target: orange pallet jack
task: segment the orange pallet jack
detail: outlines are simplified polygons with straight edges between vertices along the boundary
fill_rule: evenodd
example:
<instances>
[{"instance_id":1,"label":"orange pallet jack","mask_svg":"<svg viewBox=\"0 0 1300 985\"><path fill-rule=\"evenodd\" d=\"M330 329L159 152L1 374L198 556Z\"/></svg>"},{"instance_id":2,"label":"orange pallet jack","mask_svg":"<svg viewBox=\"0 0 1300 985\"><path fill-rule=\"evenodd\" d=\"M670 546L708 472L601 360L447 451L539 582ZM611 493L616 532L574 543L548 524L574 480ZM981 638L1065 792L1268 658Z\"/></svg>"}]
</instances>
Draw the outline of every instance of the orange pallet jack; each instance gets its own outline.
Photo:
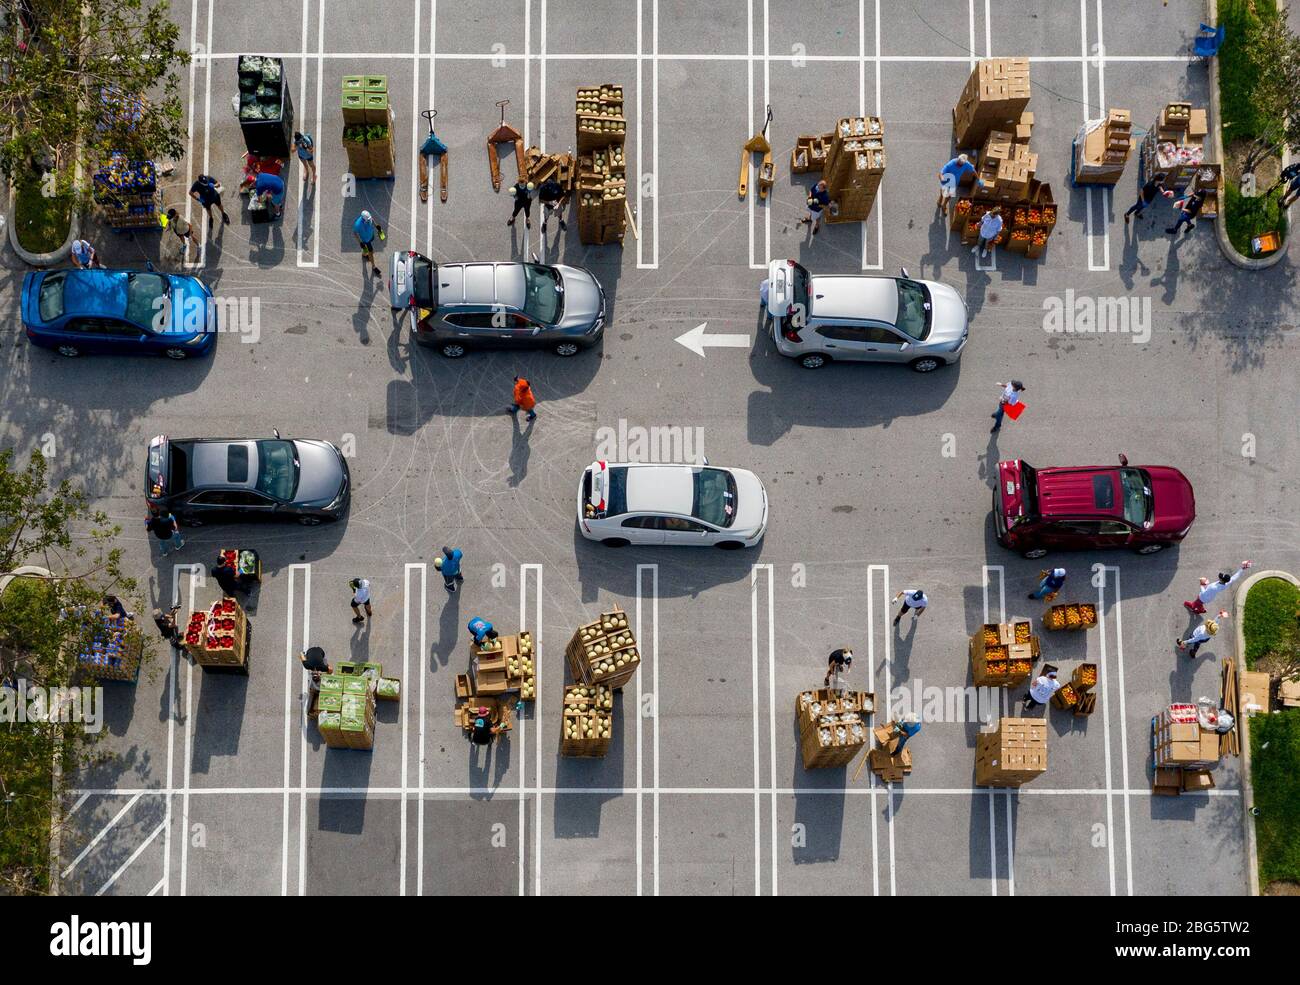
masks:
<instances>
[{"instance_id":1,"label":"orange pallet jack","mask_svg":"<svg viewBox=\"0 0 1300 985\"><path fill-rule=\"evenodd\" d=\"M505 108L511 100L506 99L496 102L501 111L500 126L487 138L487 145L493 190L499 192L501 185L501 176L498 146L503 143L514 143L516 165L520 182L526 180L523 139L521 132L505 123Z\"/></svg>"},{"instance_id":2,"label":"orange pallet jack","mask_svg":"<svg viewBox=\"0 0 1300 985\"><path fill-rule=\"evenodd\" d=\"M420 180L420 202L428 202L428 158L436 155L439 159L440 181L440 201L446 204L448 196L448 180L449 172L447 146L434 134L433 121L437 114L436 109L422 111L421 115L425 118L429 126L429 133L418 153L418 160Z\"/></svg>"},{"instance_id":3,"label":"orange pallet jack","mask_svg":"<svg viewBox=\"0 0 1300 985\"><path fill-rule=\"evenodd\" d=\"M772 159L771 146L766 137L767 130L773 116L771 107L768 106L763 129L742 146L738 188L738 197L742 199L746 197L748 190L751 155L757 153L763 155L759 170L759 199L765 201L774 182L774 164Z\"/></svg>"}]
</instances>

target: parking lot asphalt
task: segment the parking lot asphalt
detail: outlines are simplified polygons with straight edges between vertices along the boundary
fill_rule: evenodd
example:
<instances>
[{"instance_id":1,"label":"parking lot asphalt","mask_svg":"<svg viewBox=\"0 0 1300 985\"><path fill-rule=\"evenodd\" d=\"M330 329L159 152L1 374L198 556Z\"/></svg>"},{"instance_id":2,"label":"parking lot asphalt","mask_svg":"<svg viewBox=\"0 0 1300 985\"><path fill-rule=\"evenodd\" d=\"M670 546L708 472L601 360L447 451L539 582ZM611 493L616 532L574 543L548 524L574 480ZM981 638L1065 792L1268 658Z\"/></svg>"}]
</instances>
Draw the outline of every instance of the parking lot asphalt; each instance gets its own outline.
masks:
<instances>
[{"instance_id":1,"label":"parking lot asphalt","mask_svg":"<svg viewBox=\"0 0 1300 985\"><path fill-rule=\"evenodd\" d=\"M1208 224L1172 241L1160 216L1126 227L1121 216L1138 189L1134 160L1115 190L1068 186L1070 143L1082 121L1124 106L1142 128L1173 98L1208 104L1208 70L1188 55L1204 4L1042 3L989 0L732 0L704 5L655 0L277 2L176 0L173 11L197 56L184 75L191 142L165 193L181 209L193 174L215 174L233 194L244 146L230 105L239 53L283 55L299 123L316 137L320 184L305 195L295 162L281 222L206 227L199 255L179 256L174 237L96 235L109 266L159 265L200 275L219 296L257 299L258 338L223 335L210 358L180 364L102 357L69 361L15 339L0 349L3 438L23 450L54 436L54 474L83 483L95 503L123 524L127 560L154 599L188 600L217 546L257 546L264 560L249 678L208 677L182 660L134 686L108 686L106 758L75 779L62 875L68 894L456 894L468 883L502 893L554 893L1197 894L1247 890L1240 769L1226 760L1210 793L1167 799L1150 795L1149 718L1170 702L1217 694L1226 633L1190 660L1173 649L1195 581L1244 559L1296 571L1297 295L1292 261L1256 274L1227 264ZM1046 659L1100 664L1099 711L1087 720L1050 715L1048 774L1016 791L975 788L972 753L983 714L1011 711L1020 695L971 689L965 640L979 623L1040 611L1025 596L1041 567L996 545L988 506L997 460L1021 457L1036 465L1110 464L1121 451L1136 463L1178 466L1195 484L1198 520L1181 547L1147 558L1125 553L1063 555L1071 598L1099 603L1103 624L1082 636L1044 636ZM603 346L567 360L545 353L475 353L457 362L417 346L363 266L349 228L363 207L387 224L387 249L417 249L440 261L538 257L591 268L613 302ZM354 482L351 516L336 525L194 529L179 557L157 559L143 529L142 476L150 436L262 436L271 430L345 445ZM622 429L688 429L711 463L753 469L768 485L772 522L760 547L742 552L611 550L583 541L574 527L575 487L599 442ZM767 260L786 256L816 272L910 274L952 283L968 303L972 336L960 363L924 377L895 366L843 365L810 372L776 354L760 323L756 294ZM951 109L976 57L1030 57L1034 148L1062 215L1040 261L1002 253L982 264L932 217L937 169L952 155ZM574 231L507 229L508 202L490 188L484 145L501 99L527 142L557 153L572 148L574 87L604 81L625 86L637 231L619 247L582 247ZM875 692L885 712L941 694L912 747L916 769L902 785L801 768L791 707L797 692L820 684L826 652L843 644L859 654L849 682ZM564 642L576 627L616 603L634 619L646 661L622 695L613 749L602 761L557 756ZM807 177L787 173L793 139L860 112L884 117L889 167L872 218L810 234L798 225ZM452 679L468 662L463 625L474 614L539 638L539 697L510 739L475 754L452 723ZM375 659L404 682L401 707L382 706L373 753L328 750L302 716L297 650L311 643L338 659ZM386 73L400 145L396 180L342 185L340 77ZM1150 337L1045 332L1044 303L1075 295L1150 299ZM777 181L768 203L736 197L738 147L761 126L769 104ZM450 152L450 200L419 203L412 171L429 106ZM1027 382L1025 417L989 435L1000 379ZM464 591L448 599L431 561L443 543L465 550ZM921 622L891 630L889 598L919 585L932 601ZM690 352L676 337L706 321L710 333L746 333L753 346ZM531 429L504 414L515 374L532 380L540 416ZM348 579L373 582L375 618L361 630L350 624ZM1 300L15 311L24 268L7 251Z\"/></svg>"}]
</instances>

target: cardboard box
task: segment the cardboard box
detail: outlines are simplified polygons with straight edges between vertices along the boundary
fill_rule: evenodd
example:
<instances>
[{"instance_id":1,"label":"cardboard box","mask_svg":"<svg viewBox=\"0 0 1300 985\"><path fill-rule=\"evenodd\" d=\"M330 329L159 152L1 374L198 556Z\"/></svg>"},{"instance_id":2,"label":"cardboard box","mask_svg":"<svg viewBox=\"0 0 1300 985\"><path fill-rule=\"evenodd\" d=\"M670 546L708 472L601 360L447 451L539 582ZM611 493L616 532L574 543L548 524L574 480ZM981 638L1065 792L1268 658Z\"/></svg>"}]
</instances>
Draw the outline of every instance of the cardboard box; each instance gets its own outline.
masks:
<instances>
[{"instance_id":1,"label":"cardboard box","mask_svg":"<svg viewBox=\"0 0 1300 985\"><path fill-rule=\"evenodd\" d=\"M1278 695L1280 702L1287 707L1300 707L1300 680L1295 679L1289 680L1283 680L1280 682Z\"/></svg>"},{"instance_id":2,"label":"cardboard box","mask_svg":"<svg viewBox=\"0 0 1300 985\"><path fill-rule=\"evenodd\" d=\"M1164 768L1158 767L1154 770L1152 785L1153 794L1161 796L1178 796L1182 790L1182 770L1178 768Z\"/></svg>"},{"instance_id":3,"label":"cardboard box","mask_svg":"<svg viewBox=\"0 0 1300 985\"><path fill-rule=\"evenodd\" d=\"M1238 692L1240 696L1240 709L1249 715L1260 711L1269 712L1271 686L1269 675L1263 672L1249 671L1239 675L1239 683Z\"/></svg>"},{"instance_id":4,"label":"cardboard box","mask_svg":"<svg viewBox=\"0 0 1300 985\"><path fill-rule=\"evenodd\" d=\"M1182 785L1181 789L1185 792L1190 792L1207 790L1215 788L1213 776L1209 770L1202 770L1188 769L1182 771Z\"/></svg>"}]
</instances>

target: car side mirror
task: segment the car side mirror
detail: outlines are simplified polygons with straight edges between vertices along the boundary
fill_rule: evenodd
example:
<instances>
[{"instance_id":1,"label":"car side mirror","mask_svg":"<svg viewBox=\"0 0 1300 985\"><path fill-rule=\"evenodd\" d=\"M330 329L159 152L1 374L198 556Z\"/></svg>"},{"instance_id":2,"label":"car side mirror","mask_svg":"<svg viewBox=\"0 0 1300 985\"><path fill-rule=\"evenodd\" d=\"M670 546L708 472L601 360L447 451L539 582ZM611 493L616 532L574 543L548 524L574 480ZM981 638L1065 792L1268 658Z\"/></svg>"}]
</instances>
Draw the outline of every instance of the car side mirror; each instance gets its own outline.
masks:
<instances>
[{"instance_id":1,"label":"car side mirror","mask_svg":"<svg viewBox=\"0 0 1300 985\"><path fill-rule=\"evenodd\" d=\"M1122 453L1118 456L1121 466L1128 466L1128 461L1127 456Z\"/></svg>"},{"instance_id":2,"label":"car side mirror","mask_svg":"<svg viewBox=\"0 0 1300 985\"><path fill-rule=\"evenodd\" d=\"M532 330L532 335L537 336L541 331L541 326L535 326Z\"/></svg>"},{"instance_id":3,"label":"car side mirror","mask_svg":"<svg viewBox=\"0 0 1300 985\"><path fill-rule=\"evenodd\" d=\"M149 272L155 272L155 265L150 261L146 261L146 270Z\"/></svg>"},{"instance_id":4,"label":"car side mirror","mask_svg":"<svg viewBox=\"0 0 1300 985\"><path fill-rule=\"evenodd\" d=\"M900 273L903 278L910 279L910 275L906 267L900 267Z\"/></svg>"},{"instance_id":5,"label":"car side mirror","mask_svg":"<svg viewBox=\"0 0 1300 985\"><path fill-rule=\"evenodd\" d=\"M906 351L910 346L910 342L904 342L900 344L900 351Z\"/></svg>"},{"instance_id":6,"label":"car side mirror","mask_svg":"<svg viewBox=\"0 0 1300 985\"><path fill-rule=\"evenodd\" d=\"M530 256L533 263L540 263L539 259L536 252L530 251Z\"/></svg>"},{"instance_id":7,"label":"car side mirror","mask_svg":"<svg viewBox=\"0 0 1300 985\"><path fill-rule=\"evenodd\" d=\"M280 439L281 435L278 429L273 429L273 434L276 439Z\"/></svg>"}]
</instances>

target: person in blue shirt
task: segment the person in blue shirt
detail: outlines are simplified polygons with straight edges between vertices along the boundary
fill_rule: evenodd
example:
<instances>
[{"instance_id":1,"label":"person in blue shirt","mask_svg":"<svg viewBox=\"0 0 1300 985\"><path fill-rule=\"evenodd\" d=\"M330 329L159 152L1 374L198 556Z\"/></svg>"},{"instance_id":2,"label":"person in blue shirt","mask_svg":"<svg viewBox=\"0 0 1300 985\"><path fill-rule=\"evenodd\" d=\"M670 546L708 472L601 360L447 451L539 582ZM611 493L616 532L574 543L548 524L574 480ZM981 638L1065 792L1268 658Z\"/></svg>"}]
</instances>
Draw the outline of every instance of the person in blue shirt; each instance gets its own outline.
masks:
<instances>
[{"instance_id":1,"label":"person in blue shirt","mask_svg":"<svg viewBox=\"0 0 1300 985\"><path fill-rule=\"evenodd\" d=\"M269 204L275 217L279 217L282 213L285 199L285 185L283 179L278 175L262 172L257 175L253 190L253 194Z\"/></svg>"},{"instance_id":2,"label":"person in blue shirt","mask_svg":"<svg viewBox=\"0 0 1300 985\"><path fill-rule=\"evenodd\" d=\"M936 206L936 213L941 212L946 216L948 202L956 196L958 187L967 175L974 175L975 169L966 154L960 154L945 164L938 174L940 181L939 197Z\"/></svg>"},{"instance_id":3,"label":"person in blue shirt","mask_svg":"<svg viewBox=\"0 0 1300 985\"><path fill-rule=\"evenodd\" d=\"M831 200L826 180L820 180L809 190L806 201L808 211L808 215L799 221L799 225L810 224L814 235L819 231L820 224L824 210L830 205Z\"/></svg>"},{"instance_id":4,"label":"person in blue shirt","mask_svg":"<svg viewBox=\"0 0 1300 985\"><path fill-rule=\"evenodd\" d=\"M918 713L910 713L895 722L894 734L899 736L898 744L892 751L891 756L899 756L910 738L918 734L921 729L921 720Z\"/></svg>"},{"instance_id":5,"label":"person in blue shirt","mask_svg":"<svg viewBox=\"0 0 1300 985\"><path fill-rule=\"evenodd\" d=\"M303 167L303 180L315 185L316 179L316 172L314 160L314 141L311 133L295 132L293 146Z\"/></svg>"},{"instance_id":6,"label":"person in blue shirt","mask_svg":"<svg viewBox=\"0 0 1300 985\"><path fill-rule=\"evenodd\" d=\"M480 645L489 640L495 640L499 635L491 623L481 617L475 616L469 622L467 627L474 643Z\"/></svg>"},{"instance_id":7,"label":"person in blue shirt","mask_svg":"<svg viewBox=\"0 0 1300 985\"><path fill-rule=\"evenodd\" d=\"M382 273L375 261L374 240L377 233L382 240L384 237L383 226L376 222L369 210L363 210L353 224L353 231L362 250L363 259L368 260L371 265L373 275L382 278Z\"/></svg>"},{"instance_id":8,"label":"person in blue shirt","mask_svg":"<svg viewBox=\"0 0 1300 985\"><path fill-rule=\"evenodd\" d=\"M1066 572L1064 568L1059 567L1051 570L1042 572L1040 584L1036 590L1028 594L1028 599L1043 599L1050 594L1053 595L1059 591L1066 579Z\"/></svg>"},{"instance_id":9,"label":"person in blue shirt","mask_svg":"<svg viewBox=\"0 0 1300 985\"><path fill-rule=\"evenodd\" d=\"M435 559L435 567L439 569L444 578L445 588L450 593L456 593L458 584L464 581L461 571L461 561L463 554L460 549L454 549L444 546L442 550L442 556Z\"/></svg>"}]
</instances>

